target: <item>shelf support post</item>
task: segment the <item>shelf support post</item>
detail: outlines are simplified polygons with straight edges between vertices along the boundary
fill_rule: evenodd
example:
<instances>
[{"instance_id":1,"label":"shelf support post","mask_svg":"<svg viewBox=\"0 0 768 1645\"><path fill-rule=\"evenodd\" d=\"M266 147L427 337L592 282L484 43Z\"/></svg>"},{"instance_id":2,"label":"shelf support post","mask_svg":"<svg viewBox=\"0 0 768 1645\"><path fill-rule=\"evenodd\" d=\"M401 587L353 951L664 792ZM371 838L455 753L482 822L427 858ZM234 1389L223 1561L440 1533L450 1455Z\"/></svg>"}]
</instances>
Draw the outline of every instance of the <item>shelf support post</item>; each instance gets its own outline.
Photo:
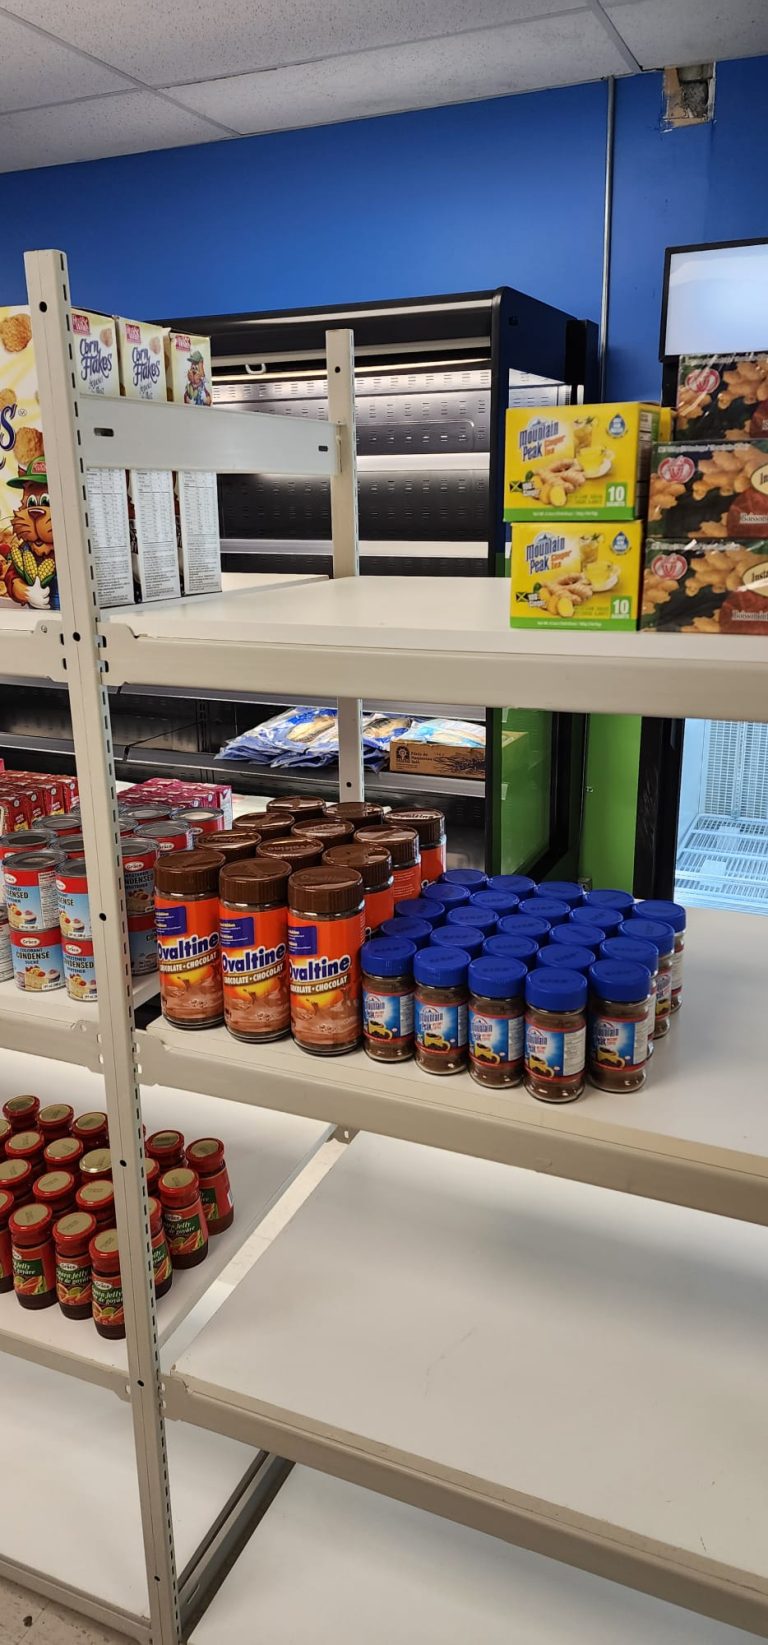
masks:
<instances>
[{"instance_id":1,"label":"shelf support post","mask_svg":"<svg viewBox=\"0 0 768 1645\"><path fill-rule=\"evenodd\" d=\"M358 497L355 411L353 331L346 329L326 331L329 420L335 425L339 460L338 472L330 480L334 578L359 576ZM340 800L361 800L364 795L361 702L359 698L338 698L339 780Z\"/></svg>"},{"instance_id":2,"label":"shelf support post","mask_svg":"<svg viewBox=\"0 0 768 1645\"><path fill-rule=\"evenodd\" d=\"M143 1162L143 1133L124 890L107 685L107 661L97 605L71 323L67 262L62 253L51 250L26 253L25 264L53 518L61 609L63 654L68 684L87 864L98 994L100 1060L109 1123L126 1324L128 1371L153 1645L178 1645L180 1626L146 1184Z\"/></svg>"}]
</instances>

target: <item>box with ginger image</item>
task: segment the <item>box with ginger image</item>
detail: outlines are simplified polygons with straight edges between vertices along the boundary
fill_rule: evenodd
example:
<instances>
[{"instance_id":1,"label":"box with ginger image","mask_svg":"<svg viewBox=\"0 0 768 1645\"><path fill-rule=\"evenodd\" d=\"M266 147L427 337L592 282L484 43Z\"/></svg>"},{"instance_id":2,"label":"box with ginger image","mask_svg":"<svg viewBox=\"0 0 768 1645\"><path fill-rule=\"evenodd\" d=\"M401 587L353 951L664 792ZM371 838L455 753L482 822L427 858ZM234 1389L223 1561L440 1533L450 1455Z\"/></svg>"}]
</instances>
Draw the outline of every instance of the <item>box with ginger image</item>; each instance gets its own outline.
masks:
<instances>
[{"instance_id":1,"label":"box with ginger image","mask_svg":"<svg viewBox=\"0 0 768 1645\"><path fill-rule=\"evenodd\" d=\"M631 403L511 408L506 415L504 518L510 521L628 519L639 517L644 513L652 443L669 429L669 415L663 416L659 406Z\"/></svg>"},{"instance_id":2,"label":"box with ginger image","mask_svg":"<svg viewBox=\"0 0 768 1645\"><path fill-rule=\"evenodd\" d=\"M745 541L720 540L713 542L647 540L641 602L641 627L673 632L741 634L768 637L768 538Z\"/></svg>"},{"instance_id":3,"label":"box with ginger image","mask_svg":"<svg viewBox=\"0 0 768 1645\"><path fill-rule=\"evenodd\" d=\"M28 306L0 307L0 605L28 607L43 612L59 607L53 534L53 528L30 318Z\"/></svg>"},{"instance_id":4,"label":"box with ginger image","mask_svg":"<svg viewBox=\"0 0 768 1645\"><path fill-rule=\"evenodd\" d=\"M676 427L678 439L686 441L736 440L743 437L768 437L768 354L764 352L736 354L689 355L680 357L678 373Z\"/></svg>"},{"instance_id":5,"label":"box with ginger image","mask_svg":"<svg viewBox=\"0 0 768 1645\"><path fill-rule=\"evenodd\" d=\"M661 443L654 451L648 501L648 537L675 541L768 538L768 438L728 442L684 443Z\"/></svg>"},{"instance_id":6,"label":"box with ginger image","mask_svg":"<svg viewBox=\"0 0 768 1645\"><path fill-rule=\"evenodd\" d=\"M510 626L528 628L548 627L629 630L637 628L644 528L641 521L622 523L596 522L592 525L554 521L546 527L516 523L512 528Z\"/></svg>"}]
</instances>

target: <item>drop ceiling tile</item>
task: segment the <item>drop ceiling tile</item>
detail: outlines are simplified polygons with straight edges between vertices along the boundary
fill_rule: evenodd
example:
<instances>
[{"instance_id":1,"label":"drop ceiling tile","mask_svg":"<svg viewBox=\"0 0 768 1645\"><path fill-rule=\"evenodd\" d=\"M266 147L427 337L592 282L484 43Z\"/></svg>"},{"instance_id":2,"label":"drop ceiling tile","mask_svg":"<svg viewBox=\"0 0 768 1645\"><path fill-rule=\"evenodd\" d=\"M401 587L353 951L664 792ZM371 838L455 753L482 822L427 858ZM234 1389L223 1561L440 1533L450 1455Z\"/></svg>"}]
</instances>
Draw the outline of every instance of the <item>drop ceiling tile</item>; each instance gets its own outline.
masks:
<instances>
[{"instance_id":1,"label":"drop ceiling tile","mask_svg":"<svg viewBox=\"0 0 768 1645\"><path fill-rule=\"evenodd\" d=\"M106 157L213 140L221 135L215 126L149 92L135 91L64 104L46 110L21 112L0 115L0 172L4 172Z\"/></svg>"},{"instance_id":2,"label":"drop ceiling tile","mask_svg":"<svg viewBox=\"0 0 768 1645\"><path fill-rule=\"evenodd\" d=\"M0 56L3 112L43 106L128 87L124 77L108 68L91 62L77 51L28 27L23 23L0 13Z\"/></svg>"},{"instance_id":3,"label":"drop ceiling tile","mask_svg":"<svg viewBox=\"0 0 768 1645\"><path fill-rule=\"evenodd\" d=\"M281 0L230 0L218 7L206 0L131 0L130 26L126 26L126 8L116 0L101 0L97 8L88 0L28 0L11 0L10 10L153 86L221 77L245 71L305 62L379 46L446 36L468 26L475 29L577 8L585 0L473 0L469 7L464 0Z\"/></svg>"},{"instance_id":4,"label":"drop ceiling tile","mask_svg":"<svg viewBox=\"0 0 768 1645\"><path fill-rule=\"evenodd\" d=\"M691 64L701 61L755 56L768 53L768 0L625 0L621 3L607 1L606 10L615 26L644 69Z\"/></svg>"},{"instance_id":5,"label":"drop ceiling tile","mask_svg":"<svg viewBox=\"0 0 768 1645\"><path fill-rule=\"evenodd\" d=\"M592 13L580 12L493 30L475 32L444 40L355 54L341 59L223 79L192 87L175 88L173 94L189 106L231 125L244 134L310 126L584 81L628 72L618 50Z\"/></svg>"}]
</instances>

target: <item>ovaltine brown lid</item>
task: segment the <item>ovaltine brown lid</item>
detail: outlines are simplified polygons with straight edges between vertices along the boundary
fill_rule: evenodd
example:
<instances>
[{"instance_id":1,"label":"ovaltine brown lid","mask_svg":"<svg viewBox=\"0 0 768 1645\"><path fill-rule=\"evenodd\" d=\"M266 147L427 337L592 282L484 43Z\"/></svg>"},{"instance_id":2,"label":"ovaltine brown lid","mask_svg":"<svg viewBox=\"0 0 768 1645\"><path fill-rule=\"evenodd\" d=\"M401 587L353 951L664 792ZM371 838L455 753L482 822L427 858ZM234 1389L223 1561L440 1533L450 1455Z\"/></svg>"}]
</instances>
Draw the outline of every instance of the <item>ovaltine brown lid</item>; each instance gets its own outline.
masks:
<instances>
[{"instance_id":1,"label":"ovaltine brown lid","mask_svg":"<svg viewBox=\"0 0 768 1645\"><path fill-rule=\"evenodd\" d=\"M299 914L314 915L354 913L361 903L363 895L363 881L360 873L354 870L324 863L320 866L301 869L290 876L288 893L290 909Z\"/></svg>"},{"instance_id":2,"label":"ovaltine brown lid","mask_svg":"<svg viewBox=\"0 0 768 1645\"><path fill-rule=\"evenodd\" d=\"M352 842L328 847L324 855L324 862L336 866L354 869L361 874L365 891L372 891L386 887L391 879L392 869L392 860L388 850L377 845L360 842Z\"/></svg>"},{"instance_id":3,"label":"ovaltine brown lid","mask_svg":"<svg viewBox=\"0 0 768 1645\"><path fill-rule=\"evenodd\" d=\"M292 871L290 864L278 857L265 857L261 858L253 857L245 861L229 863L223 868L220 875L219 892L221 899L227 902L259 907L286 901L288 880Z\"/></svg>"},{"instance_id":4,"label":"ovaltine brown lid","mask_svg":"<svg viewBox=\"0 0 768 1645\"><path fill-rule=\"evenodd\" d=\"M416 829L421 847L438 846L445 837L445 816L438 809L403 809L391 812L389 821L393 827L403 827Z\"/></svg>"},{"instance_id":5,"label":"ovaltine brown lid","mask_svg":"<svg viewBox=\"0 0 768 1645\"><path fill-rule=\"evenodd\" d=\"M373 802L357 801L346 801L331 805L328 809L330 815L348 820L357 825L364 826L383 820L385 814L384 807Z\"/></svg>"},{"instance_id":6,"label":"ovaltine brown lid","mask_svg":"<svg viewBox=\"0 0 768 1645\"><path fill-rule=\"evenodd\" d=\"M262 841L289 835L293 824L293 813L280 814L263 811L251 813L245 813L234 819L232 832L257 833Z\"/></svg>"},{"instance_id":7,"label":"ovaltine brown lid","mask_svg":"<svg viewBox=\"0 0 768 1645\"><path fill-rule=\"evenodd\" d=\"M277 858L289 864L292 871L306 868L321 862L324 847L321 841L313 841L307 836L284 838L276 841L262 842L256 849L256 858Z\"/></svg>"},{"instance_id":8,"label":"ovaltine brown lid","mask_svg":"<svg viewBox=\"0 0 768 1645\"><path fill-rule=\"evenodd\" d=\"M296 820L304 820L314 817L318 818L324 815L326 810L326 802L320 798L311 796L294 795L290 796L278 796L268 801L267 808L270 812L287 810L293 812Z\"/></svg>"},{"instance_id":9,"label":"ovaltine brown lid","mask_svg":"<svg viewBox=\"0 0 768 1645\"><path fill-rule=\"evenodd\" d=\"M261 836L255 832L251 834L244 831L233 830L221 831L207 837L215 844L215 851L223 855L227 863L245 858L253 857Z\"/></svg>"},{"instance_id":10,"label":"ovaltine brown lid","mask_svg":"<svg viewBox=\"0 0 768 1645\"><path fill-rule=\"evenodd\" d=\"M356 842L384 846L390 854L394 868L416 865L420 862L419 836L415 829L387 827L386 829L376 828L358 830L355 835Z\"/></svg>"},{"instance_id":11,"label":"ovaltine brown lid","mask_svg":"<svg viewBox=\"0 0 768 1645\"><path fill-rule=\"evenodd\" d=\"M161 854L155 868L155 883L158 893L180 895L218 894L219 872L225 861L223 854L211 849L195 849Z\"/></svg>"},{"instance_id":12,"label":"ovaltine brown lid","mask_svg":"<svg viewBox=\"0 0 768 1645\"><path fill-rule=\"evenodd\" d=\"M354 823L340 818L329 818L302 820L295 823L292 828L292 836L302 835L322 841L326 846L352 839L354 834Z\"/></svg>"}]
</instances>

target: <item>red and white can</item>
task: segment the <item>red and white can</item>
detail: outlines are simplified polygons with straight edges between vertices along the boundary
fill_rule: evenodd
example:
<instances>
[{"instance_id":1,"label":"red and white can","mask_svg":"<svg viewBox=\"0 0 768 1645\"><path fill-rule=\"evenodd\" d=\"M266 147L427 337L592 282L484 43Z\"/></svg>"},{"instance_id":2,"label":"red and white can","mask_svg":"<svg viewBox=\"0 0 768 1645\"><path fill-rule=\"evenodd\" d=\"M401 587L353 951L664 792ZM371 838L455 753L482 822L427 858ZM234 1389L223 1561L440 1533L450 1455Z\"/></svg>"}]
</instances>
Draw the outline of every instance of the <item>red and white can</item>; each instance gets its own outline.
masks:
<instances>
[{"instance_id":1,"label":"red and white can","mask_svg":"<svg viewBox=\"0 0 768 1645\"><path fill-rule=\"evenodd\" d=\"M0 982L7 981L13 977L13 969L10 934L10 929L4 909L0 909Z\"/></svg>"},{"instance_id":2,"label":"red and white can","mask_svg":"<svg viewBox=\"0 0 768 1645\"><path fill-rule=\"evenodd\" d=\"M149 974L157 969L157 947L154 912L148 914L127 917L131 970L133 976Z\"/></svg>"},{"instance_id":3,"label":"red and white can","mask_svg":"<svg viewBox=\"0 0 768 1645\"><path fill-rule=\"evenodd\" d=\"M154 908L154 886L155 866L159 853L157 843L152 839L136 836L131 836L121 842L127 913L131 916L145 915Z\"/></svg>"},{"instance_id":4,"label":"red and white can","mask_svg":"<svg viewBox=\"0 0 768 1645\"><path fill-rule=\"evenodd\" d=\"M185 822L189 826L206 835L222 831L227 827L224 810L218 808L201 806L176 810L176 820Z\"/></svg>"},{"instance_id":5,"label":"red and white can","mask_svg":"<svg viewBox=\"0 0 768 1645\"><path fill-rule=\"evenodd\" d=\"M68 995L75 1001L93 1002L97 1001L97 990L93 942L88 939L72 939L62 936L63 965Z\"/></svg>"},{"instance_id":6,"label":"red and white can","mask_svg":"<svg viewBox=\"0 0 768 1645\"><path fill-rule=\"evenodd\" d=\"M59 924L63 937L78 941L91 938L92 933L85 859L67 859L59 863L56 874L56 885L58 897Z\"/></svg>"},{"instance_id":7,"label":"red and white can","mask_svg":"<svg viewBox=\"0 0 768 1645\"><path fill-rule=\"evenodd\" d=\"M64 987L63 960L60 931L58 925L50 930L31 933L11 929L12 957L15 983L20 990L28 992L45 992Z\"/></svg>"},{"instance_id":8,"label":"red and white can","mask_svg":"<svg viewBox=\"0 0 768 1645\"><path fill-rule=\"evenodd\" d=\"M152 840L156 845L160 853L192 849L192 830L183 818L169 817L163 821L149 822L142 826L142 836Z\"/></svg>"},{"instance_id":9,"label":"red and white can","mask_svg":"<svg viewBox=\"0 0 768 1645\"><path fill-rule=\"evenodd\" d=\"M58 896L56 886L56 872L58 864L58 853L50 848L30 851L23 850L3 856L2 873L9 924L14 931L45 932L58 925Z\"/></svg>"}]
</instances>

